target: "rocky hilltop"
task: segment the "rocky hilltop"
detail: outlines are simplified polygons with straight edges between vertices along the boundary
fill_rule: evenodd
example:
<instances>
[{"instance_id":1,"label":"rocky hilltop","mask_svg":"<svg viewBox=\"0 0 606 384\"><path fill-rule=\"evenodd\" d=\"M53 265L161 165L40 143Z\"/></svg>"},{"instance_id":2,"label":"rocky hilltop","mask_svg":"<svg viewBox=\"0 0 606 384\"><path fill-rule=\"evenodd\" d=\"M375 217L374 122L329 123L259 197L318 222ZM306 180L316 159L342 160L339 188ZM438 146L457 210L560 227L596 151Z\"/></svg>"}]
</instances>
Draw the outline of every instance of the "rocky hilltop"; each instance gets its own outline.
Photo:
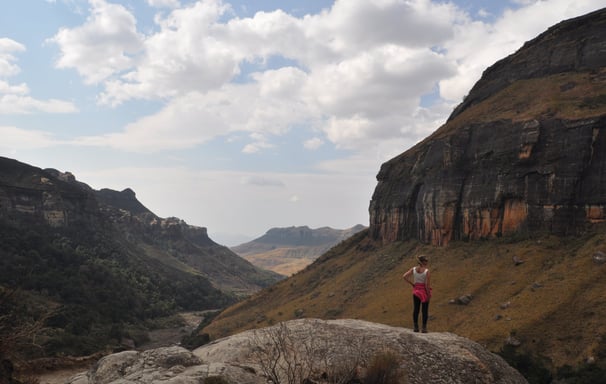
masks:
<instances>
[{"instance_id":1,"label":"rocky hilltop","mask_svg":"<svg viewBox=\"0 0 606 384\"><path fill-rule=\"evenodd\" d=\"M287 276L297 272L308 265L333 246L367 227L357 225L351 228L342 230L325 227L314 229L304 226L281 228L272 228L262 236L249 242L230 248L236 253L255 265Z\"/></svg>"},{"instance_id":2,"label":"rocky hilltop","mask_svg":"<svg viewBox=\"0 0 606 384\"><path fill-rule=\"evenodd\" d=\"M68 384L127 383L177 383L202 382L213 376L216 382L247 384L263 384L278 377L283 382L312 382L317 383L340 382L373 375L412 384L431 383L462 383L523 384L528 382L501 358L487 351L475 342L449 333L436 333L420 335L410 330L357 320L341 320L325 321L314 319L303 319L278 324L272 327L242 333L216 341L191 352L177 346L142 352L128 351L104 357L89 371L73 377Z\"/></svg>"},{"instance_id":3,"label":"rocky hilltop","mask_svg":"<svg viewBox=\"0 0 606 384\"><path fill-rule=\"evenodd\" d=\"M444 245L453 240L468 240L490 238L511 234L544 232L558 234L580 233L589 225L606 220L606 56L606 8L596 12L560 23L527 43L517 52L488 68L463 102L454 110L447 123L425 140L399 156L383 164L377 176L378 183L369 206L371 236L386 242L415 238L427 243Z\"/></svg>"}]
</instances>

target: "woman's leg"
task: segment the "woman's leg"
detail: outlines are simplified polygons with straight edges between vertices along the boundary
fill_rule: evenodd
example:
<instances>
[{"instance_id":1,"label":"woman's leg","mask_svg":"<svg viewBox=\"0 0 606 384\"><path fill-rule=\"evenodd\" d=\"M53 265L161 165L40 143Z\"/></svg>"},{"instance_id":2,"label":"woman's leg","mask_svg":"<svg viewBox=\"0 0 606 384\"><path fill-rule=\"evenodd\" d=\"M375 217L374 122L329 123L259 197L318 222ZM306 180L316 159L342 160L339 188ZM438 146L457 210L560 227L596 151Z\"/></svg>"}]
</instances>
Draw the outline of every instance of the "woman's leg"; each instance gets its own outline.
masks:
<instances>
[{"instance_id":1,"label":"woman's leg","mask_svg":"<svg viewBox=\"0 0 606 384\"><path fill-rule=\"evenodd\" d=\"M422 315L422 327L423 331L427 331L428 313L429 301L422 303L421 307Z\"/></svg>"},{"instance_id":2,"label":"woman's leg","mask_svg":"<svg viewBox=\"0 0 606 384\"><path fill-rule=\"evenodd\" d=\"M413 295L413 316L414 332L418 332L419 329L418 322L419 313L421 305L421 300L415 295Z\"/></svg>"}]
</instances>

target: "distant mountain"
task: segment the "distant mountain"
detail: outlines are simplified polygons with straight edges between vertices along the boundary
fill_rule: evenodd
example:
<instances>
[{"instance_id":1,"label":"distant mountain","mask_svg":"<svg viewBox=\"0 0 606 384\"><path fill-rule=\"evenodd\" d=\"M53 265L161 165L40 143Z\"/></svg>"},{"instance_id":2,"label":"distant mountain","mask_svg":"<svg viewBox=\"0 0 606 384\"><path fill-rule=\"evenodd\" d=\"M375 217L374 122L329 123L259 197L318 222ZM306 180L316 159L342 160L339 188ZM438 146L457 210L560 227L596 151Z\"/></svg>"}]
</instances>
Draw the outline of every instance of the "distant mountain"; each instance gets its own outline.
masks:
<instances>
[{"instance_id":1,"label":"distant mountain","mask_svg":"<svg viewBox=\"0 0 606 384\"><path fill-rule=\"evenodd\" d=\"M191 226L177 218L160 218L139 202L133 190L116 191L104 189L98 191L79 181L71 174L52 169L42 169L0 156L0 294L0 305L3 314L13 310L8 304L18 291L23 298L32 301L27 308L52 308L47 335L43 340L45 353L80 354L91 353L119 343L122 338L134 338L133 329L145 328L150 320L184 310L218 309L235 302L242 296L248 295L279 280L281 275L256 267L227 248L217 244L208 237L206 228ZM0 324L0 336L9 329ZM25 313L23 318L36 317L35 313ZM0 315L0 321L9 319Z\"/></svg>"},{"instance_id":2,"label":"distant mountain","mask_svg":"<svg viewBox=\"0 0 606 384\"><path fill-rule=\"evenodd\" d=\"M252 241L230 248L236 253L257 266L266 269L285 275L290 275L304 268L333 246L366 228L362 225L357 225L351 228L342 230L325 227L314 229L305 226L281 228L272 228L262 236Z\"/></svg>"}]
</instances>

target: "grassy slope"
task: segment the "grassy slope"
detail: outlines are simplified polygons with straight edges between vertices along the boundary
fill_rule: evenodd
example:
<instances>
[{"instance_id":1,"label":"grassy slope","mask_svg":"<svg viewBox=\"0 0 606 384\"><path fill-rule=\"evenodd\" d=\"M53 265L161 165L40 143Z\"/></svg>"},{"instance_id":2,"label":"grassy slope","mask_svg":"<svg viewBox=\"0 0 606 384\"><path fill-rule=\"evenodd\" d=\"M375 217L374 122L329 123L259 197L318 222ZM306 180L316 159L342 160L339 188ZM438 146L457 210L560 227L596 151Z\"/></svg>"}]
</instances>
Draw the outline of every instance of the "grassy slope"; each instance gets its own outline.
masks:
<instances>
[{"instance_id":1,"label":"grassy slope","mask_svg":"<svg viewBox=\"0 0 606 384\"><path fill-rule=\"evenodd\" d=\"M513 121L526 121L545 116L564 119L580 119L606 115L606 68L596 73L579 72L563 73L542 78L523 80L518 80L494 95L478 104L470 107L447 124L443 126L425 140L429 140L448 134L471 122L476 123L483 123L505 119L509 119Z\"/></svg>"},{"instance_id":2,"label":"grassy slope","mask_svg":"<svg viewBox=\"0 0 606 384\"><path fill-rule=\"evenodd\" d=\"M595 265L591 257L597 250L606 251L606 228L601 228L599 232L581 237L558 238L552 236L516 241L503 239L470 243L455 243L445 248L432 247L413 242L400 242L382 246L369 240L365 232L334 248L305 270L259 293L250 299L229 308L204 330L216 338L254 327L259 327L294 318L303 310L303 317L334 318L358 318L397 326L410 327L412 310L410 288L402 282L401 275L414 264L414 256L422 253L430 256L434 295L430 308L430 330L455 333L476 340L491 350L499 351L510 332L523 342L521 349L548 358L554 366L574 364L591 355L599 337L606 334L606 299L603 293L606 289L606 265ZM467 306L450 304L449 300L471 293L475 299ZM517 267L512 260L514 255L526 261ZM500 305L510 301L509 307L503 310ZM496 321L496 315L504 316Z\"/></svg>"},{"instance_id":3,"label":"grassy slope","mask_svg":"<svg viewBox=\"0 0 606 384\"><path fill-rule=\"evenodd\" d=\"M270 250L265 252L241 256L258 267L270 270L285 276L289 276L296 272L301 270L313 262L319 255L323 253L322 250L326 250L326 247L317 247L297 246L288 247L284 246Z\"/></svg>"}]
</instances>

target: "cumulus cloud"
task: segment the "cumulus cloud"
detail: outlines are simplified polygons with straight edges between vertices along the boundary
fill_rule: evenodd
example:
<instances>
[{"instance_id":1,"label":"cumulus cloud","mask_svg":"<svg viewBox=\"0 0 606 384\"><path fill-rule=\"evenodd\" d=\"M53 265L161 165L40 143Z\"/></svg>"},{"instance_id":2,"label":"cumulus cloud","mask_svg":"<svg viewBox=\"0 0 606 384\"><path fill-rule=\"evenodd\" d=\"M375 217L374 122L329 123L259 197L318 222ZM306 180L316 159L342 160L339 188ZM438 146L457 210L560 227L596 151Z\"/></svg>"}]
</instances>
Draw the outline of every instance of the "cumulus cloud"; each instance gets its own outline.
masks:
<instances>
[{"instance_id":1,"label":"cumulus cloud","mask_svg":"<svg viewBox=\"0 0 606 384\"><path fill-rule=\"evenodd\" d=\"M76 69L88 84L97 84L120 72L128 69L135 65L135 57L142 48L142 36L136 31L136 20L132 13L122 5L109 3L103 0L90 0L90 14L85 23L73 29L63 28L54 35L49 41L57 44L61 52L56 64L58 68L65 68Z\"/></svg>"},{"instance_id":2,"label":"cumulus cloud","mask_svg":"<svg viewBox=\"0 0 606 384\"><path fill-rule=\"evenodd\" d=\"M52 40L58 45L61 53L57 65L62 68L74 68L87 82L101 84L100 103L113 106L139 99L155 99L165 103L161 109L126 126L122 131L103 136L79 138L80 142L92 145L105 145L130 151L155 151L193 147L218 137L243 131L250 141L243 145L242 153L256 153L274 147L270 138L304 127L319 137L301 144L310 150L325 143L360 152L377 147L388 141L412 145L438 127L479 78L486 67L516 50L526 41L561 19L579 15L600 7L600 0L561 0L525 2L489 22L480 15L480 20L460 9L454 3L425 0L335 1L330 8L316 14L298 17L281 10L257 13L251 17L237 17L230 4L220 0L201 0L179 7L177 1L147 0L151 6L174 8L156 16L157 29L145 36L137 32L135 16L125 7L100 0L90 0L90 17L79 27L61 29ZM428 105L421 105L423 96L436 95Z\"/></svg>"},{"instance_id":3,"label":"cumulus cloud","mask_svg":"<svg viewBox=\"0 0 606 384\"><path fill-rule=\"evenodd\" d=\"M147 0L147 2L151 7L162 8L176 8L180 6L180 4L178 0Z\"/></svg>"}]
</instances>

